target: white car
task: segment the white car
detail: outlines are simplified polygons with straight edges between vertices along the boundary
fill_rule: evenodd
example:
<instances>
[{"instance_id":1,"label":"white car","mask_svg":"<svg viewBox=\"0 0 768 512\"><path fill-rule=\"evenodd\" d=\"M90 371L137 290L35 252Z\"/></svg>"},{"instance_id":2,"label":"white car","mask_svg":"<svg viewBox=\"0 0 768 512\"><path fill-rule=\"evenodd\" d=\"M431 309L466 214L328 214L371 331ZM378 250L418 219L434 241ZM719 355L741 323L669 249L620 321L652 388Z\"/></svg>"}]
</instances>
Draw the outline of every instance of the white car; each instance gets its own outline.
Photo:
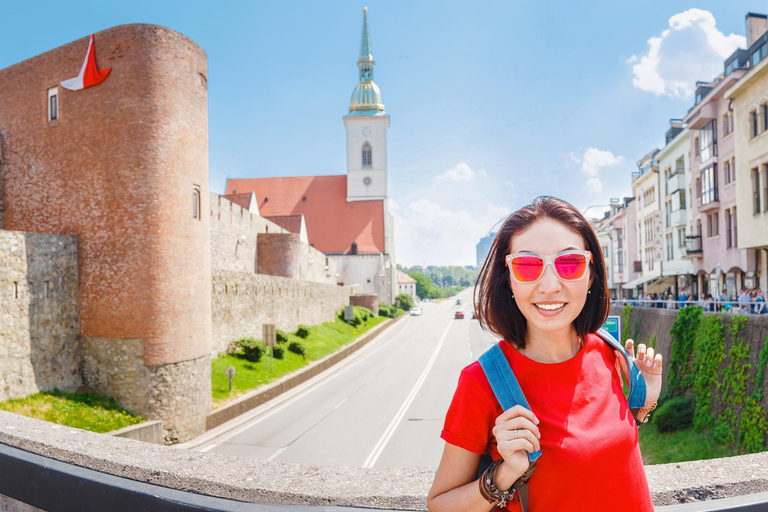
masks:
<instances>
[{"instance_id":1,"label":"white car","mask_svg":"<svg viewBox=\"0 0 768 512\"><path fill-rule=\"evenodd\" d=\"M421 315L423 311L422 310L420 307L415 307L417 306L410 308L410 314L413 316L417 316Z\"/></svg>"}]
</instances>

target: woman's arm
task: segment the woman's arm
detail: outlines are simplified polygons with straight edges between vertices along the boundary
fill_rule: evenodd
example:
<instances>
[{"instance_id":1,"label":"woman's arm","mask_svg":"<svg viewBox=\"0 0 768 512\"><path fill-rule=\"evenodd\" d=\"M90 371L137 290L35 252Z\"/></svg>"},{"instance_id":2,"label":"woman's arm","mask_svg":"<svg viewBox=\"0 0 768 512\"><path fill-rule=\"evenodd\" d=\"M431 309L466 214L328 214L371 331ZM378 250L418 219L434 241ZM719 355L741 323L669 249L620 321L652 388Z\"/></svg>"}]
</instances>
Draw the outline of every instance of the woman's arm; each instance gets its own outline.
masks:
<instances>
[{"instance_id":1,"label":"woman's arm","mask_svg":"<svg viewBox=\"0 0 768 512\"><path fill-rule=\"evenodd\" d=\"M477 476L481 455L477 454L456 446L446 443L435 479L427 497L427 507L430 512L482 512L489 511L494 507L480 495L479 485ZM500 464L494 476L494 482L498 489L507 490L522 474L514 475L508 464Z\"/></svg>"}]
</instances>

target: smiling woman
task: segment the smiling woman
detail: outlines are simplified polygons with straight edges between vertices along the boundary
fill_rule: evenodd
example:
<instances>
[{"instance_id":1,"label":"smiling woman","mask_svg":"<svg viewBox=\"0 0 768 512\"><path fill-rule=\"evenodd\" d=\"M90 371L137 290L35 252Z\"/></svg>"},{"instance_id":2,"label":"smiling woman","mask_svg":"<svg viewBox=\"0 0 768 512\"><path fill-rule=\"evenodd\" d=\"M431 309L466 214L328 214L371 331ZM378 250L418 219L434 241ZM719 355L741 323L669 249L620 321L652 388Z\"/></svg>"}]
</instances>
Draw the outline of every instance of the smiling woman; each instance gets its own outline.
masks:
<instances>
[{"instance_id":1,"label":"smiling woman","mask_svg":"<svg viewBox=\"0 0 768 512\"><path fill-rule=\"evenodd\" d=\"M641 344L635 359L632 341L628 339L625 350L596 334L608 315L609 301L603 257L595 233L586 219L570 203L551 197L541 197L508 217L495 239L477 282L475 310L483 328L503 338L501 342L463 370L441 436L447 443L428 500L429 511L487 510L490 505L512 511L545 511L608 510L653 511L653 506L640 454L637 426L644 423L660 394L662 358ZM502 379L517 405L502 407L503 394L487 364L490 352L501 374L507 364L513 376ZM631 376L631 387L643 389L639 395L624 396L621 372ZM594 492L598 481L602 490Z\"/></svg>"}]
</instances>

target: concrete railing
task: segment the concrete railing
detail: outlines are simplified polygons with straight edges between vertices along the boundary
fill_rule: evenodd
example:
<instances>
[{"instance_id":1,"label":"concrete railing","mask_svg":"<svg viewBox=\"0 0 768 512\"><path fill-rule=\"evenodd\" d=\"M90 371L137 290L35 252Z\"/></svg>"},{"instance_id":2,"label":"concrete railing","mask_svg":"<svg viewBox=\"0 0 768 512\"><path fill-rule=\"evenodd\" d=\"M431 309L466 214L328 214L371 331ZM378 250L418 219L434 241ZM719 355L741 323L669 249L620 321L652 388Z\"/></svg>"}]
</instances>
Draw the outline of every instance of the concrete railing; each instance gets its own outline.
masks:
<instances>
[{"instance_id":1,"label":"concrete railing","mask_svg":"<svg viewBox=\"0 0 768 512\"><path fill-rule=\"evenodd\" d=\"M146 497L160 496L177 504L189 502L188 508L159 507L164 510L193 510L192 506L209 510L244 510L242 502L250 503L248 510L283 510L278 505L322 507L336 506L397 510L425 510L426 496L434 476L434 468L368 469L330 466L318 467L262 461L185 450L83 431L0 411L0 494L45 510L104 510L104 500L110 497L118 506L109 510L137 510L139 506L127 507L128 503L141 504ZM721 498L733 498L749 504L736 505L709 503L707 510L751 510L756 502L768 508L768 495L756 494L768 492L768 452L713 460L649 466L646 470L655 505L660 506ZM700 510L689 505L659 508L665 511ZM54 489L56 508L47 507ZM71 502L77 506L68 508L61 504ZM199 501L207 497L210 506Z\"/></svg>"}]
</instances>

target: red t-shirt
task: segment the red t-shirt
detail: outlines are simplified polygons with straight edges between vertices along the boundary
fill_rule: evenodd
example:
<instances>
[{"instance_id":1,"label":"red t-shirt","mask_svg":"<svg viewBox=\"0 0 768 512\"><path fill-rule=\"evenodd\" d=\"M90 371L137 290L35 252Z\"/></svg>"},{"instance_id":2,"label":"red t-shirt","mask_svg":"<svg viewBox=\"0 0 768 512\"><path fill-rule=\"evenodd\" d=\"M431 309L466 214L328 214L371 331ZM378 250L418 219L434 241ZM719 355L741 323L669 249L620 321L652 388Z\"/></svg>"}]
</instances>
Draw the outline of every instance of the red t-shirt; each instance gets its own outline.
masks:
<instances>
[{"instance_id":1,"label":"red t-shirt","mask_svg":"<svg viewBox=\"0 0 768 512\"><path fill-rule=\"evenodd\" d=\"M596 335L589 334L583 348L573 359L553 364L539 363L524 356L505 340L499 342L532 410L539 420L541 455L529 484L529 504L531 512L588 511L650 512L654 510L639 448L637 428L623 392L617 357L613 349ZM503 411L498 403L479 363L474 362L462 370L457 389L447 414L441 437L447 442L478 454L490 451L494 460L500 458L492 431L496 419ZM506 507L508 511L521 511L520 503L516 499Z\"/></svg>"}]
</instances>

